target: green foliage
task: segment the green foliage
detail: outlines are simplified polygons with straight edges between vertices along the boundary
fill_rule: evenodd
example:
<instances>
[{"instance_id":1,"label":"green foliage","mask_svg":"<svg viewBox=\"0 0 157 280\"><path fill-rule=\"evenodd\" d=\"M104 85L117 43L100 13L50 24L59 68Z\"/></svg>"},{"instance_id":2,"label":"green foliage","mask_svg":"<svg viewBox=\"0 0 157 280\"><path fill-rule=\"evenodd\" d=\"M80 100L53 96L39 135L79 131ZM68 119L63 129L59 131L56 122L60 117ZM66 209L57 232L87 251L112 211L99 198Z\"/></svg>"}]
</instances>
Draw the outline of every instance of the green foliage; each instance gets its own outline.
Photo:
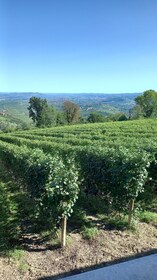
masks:
<instances>
[{"instance_id":1,"label":"green foliage","mask_svg":"<svg viewBox=\"0 0 157 280\"><path fill-rule=\"evenodd\" d=\"M79 194L79 197L74 208L74 212L76 208L76 212L80 209L78 208L85 209L88 214L90 215L101 214L105 212L107 212L107 214L110 210L109 203L106 197L106 201L103 197L99 195L90 194L83 192ZM82 211L85 213L83 210Z\"/></svg>"},{"instance_id":2,"label":"green foliage","mask_svg":"<svg viewBox=\"0 0 157 280\"><path fill-rule=\"evenodd\" d=\"M85 210L78 208L80 207L76 204L74 208L74 212L72 213L70 221L70 225L71 225L76 228L81 227L84 225L88 225L89 223Z\"/></svg>"},{"instance_id":3,"label":"green foliage","mask_svg":"<svg viewBox=\"0 0 157 280\"><path fill-rule=\"evenodd\" d=\"M117 209L127 210L126 206L127 206L130 200L138 197L139 193L144 192L144 187L146 182L148 178L148 172L147 170L150 165L151 157L148 153L136 150L135 151L126 149L119 148L121 149L114 151L114 154L109 154L107 158L109 167L107 171L106 178L109 182L108 189L109 187L112 199L112 202ZM105 183L108 184L108 181Z\"/></svg>"},{"instance_id":4,"label":"green foliage","mask_svg":"<svg viewBox=\"0 0 157 280\"><path fill-rule=\"evenodd\" d=\"M112 217L108 219L107 224L109 227L111 229L124 230L128 229L128 222L126 217L124 216L122 217Z\"/></svg>"},{"instance_id":5,"label":"green foliage","mask_svg":"<svg viewBox=\"0 0 157 280\"><path fill-rule=\"evenodd\" d=\"M20 225L18 217L18 210L17 203L15 200L14 196L10 192L8 184L2 183L1 181L0 186L0 249L7 249L10 245L12 243L18 238L20 231L19 225L20 227Z\"/></svg>"},{"instance_id":6,"label":"green foliage","mask_svg":"<svg viewBox=\"0 0 157 280\"><path fill-rule=\"evenodd\" d=\"M87 122L92 123L102 122L117 121L125 121L127 120L127 116L123 113L120 112L115 114L110 114L107 116L105 116L101 114L96 112L92 112L92 114L91 112L87 119Z\"/></svg>"},{"instance_id":7,"label":"green foliage","mask_svg":"<svg viewBox=\"0 0 157 280\"><path fill-rule=\"evenodd\" d=\"M22 229L22 224L23 224L29 220L33 222L35 221L34 212L34 203L31 203L30 197L28 193L24 191L24 186L19 180L15 180L13 173L0 162L0 213L1 211L0 220L0 249L7 250L14 247L19 241L21 237Z\"/></svg>"},{"instance_id":8,"label":"green foliage","mask_svg":"<svg viewBox=\"0 0 157 280\"><path fill-rule=\"evenodd\" d=\"M64 112L59 112L61 111L57 112L56 123L59 127L59 125L63 125L67 124L67 123Z\"/></svg>"},{"instance_id":9,"label":"green foliage","mask_svg":"<svg viewBox=\"0 0 157 280\"><path fill-rule=\"evenodd\" d=\"M18 269L21 273L25 273L29 268L29 265L25 262L24 257L25 257L25 253L24 250L23 250L19 248L15 248L11 250L8 250L6 254L9 259L15 263L16 263L16 265Z\"/></svg>"},{"instance_id":10,"label":"green foliage","mask_svg":"<svg viewBox=\"0 0 157 280\"><path fill-rule=\"evenodd\" d=\"M135 208L139 200L149 203L148 194L155 198L157 196L156 189L157 160L156 162L157 146L156 140L157 134L157 123L155 119L149 120L92 124L69 126L20 132L0 135L0 155L1 159L6 165L17 177L22 179L26 190L29 194L35 207L34 214L38 219L41 218L51 225L64 216L70 216L76 201L79 195L79 188L81 188L80 195L84 194L84 201L81 201L81 195L75 207L81 211L78 214L78 222L87 225L82 211L88 211L94 213L101 213L107 209L127 213L130 199L135 199Z\"/></svg>"},{"instance_id":11,"label":"green foliage","mask_svg":"<svg viewBox=\"0 0 157 280\"><path fill-rule=\"evenodd\" d=\"M134 119L132 120L138 119L142 119L143 117L143 112L141 107L137 104L137 105L130 110L130 114L128 115L130 115L130 119Z\"/></svg>"},{"instance_id":12,"label":"green foliage","mask_svg":"<svg viewBox=\"0 0 157 280\"><path fill-rule=\"evenodd\" d=\"M98 231L97 227L89 227L91 228L84 226L83 229L82 234L83 238L88 240L92 240L98 235Z\"/></svg>"},{"instance_id":13,"label":"green foliage","mask_svg":"<svg viewBox=\"0 0 157 280\"><path fill-rule=\"evenodd\" d=\"M63 104L63 110L65 117L66 120L68 124L77 123L79 122L80 118L80 110L79 106L74 103L70 101L65 101Z\"/></svg>"},{"instance_id":14,"label":"green foliage","mask_svg":"<svg viewBox=\"0 0 157 280\"><path fill-rule=\"evenodd\" d=\"M106 121L106 117L102 115L95 112L91 113L90 113L89 117L87 119L88 122L92 123L101 122L105 122Z\"/></svg>"},{"instance_id":15,"label":"green foliage","mask_svg":"<svg viewBox=\"0 0 157 280\"><path fill-rule=\"evenodd\" d=\"M53 216L55 216L59 219L60 219L65 216L70 216L73 211L73 207L75 203L78 198L79 189L78 178L78 172L74 164L74 163L73 159L67 159L65 163L58 157L55 157L51 162L50 170L48 179L47 183L45 187L45 191L43 195L43 203L47 206L45 207L51 209Z\"/></svg>"},{"instance_id":16,"label":"green foliage","mask_svg":"<svg viewBox=\"0 0 157 280\"><path fill-rule=\"evenodd\" d=\"M38 126L43 127L50 127L56 124L56 116L57 114L55 110L52 106L47 106L49 105L45 106L44 106L41 112L40 122L40 126L38 123Z\"/></svg>"},{"instance_id":17,"label":"green foliage","mask_svg":"<svg viewBox=\"0 0 157 280\"><path fill-rule=\"evenodd\" d=\"M157 222L157 214L149 211L143 211L145 212L140 212L138 215L139 220L142 222L148 223L153 222Z\"/></svg>"},{"instance_id":18,"label":"green foliage","mask_svg":"<svg viewBox=\"0 0 157 280\"><path fill-rule=\"evenodd\" d=\"M37 215L43 215L44 212L47 218L56 218L58 220L64 216L70 216L72 212L73 207L78 197L79 188L78 183L78 172L76 168L72 159L65 159L65 163L57 156L53 157L48 154L44 154L41 150L37 149L32 150L25 147L17 147L14 145L5 143L0 145L0 153L2 159L8 167L12 169L14 173L20 177L26 185L27 189L31 196L36 206Z\"/></svg>"},{"instance_id":19,"label":"green foliage","mask_svg":"<svg viewBox=\"0 0 157 280\"><path fill-rule=\"evenodd\" d=\"M148 90L144 92L143 95L141 95L135 98L135 101L139 109L140 115L141 115L146 118L155 117L157 117L157 92L153 90Z\"/></svg>"},{"instance_id":20,"label":"green foliage","mask_svg":"<svg viewBox=\"0 0 157 280\"><path fill-rule=\"evenodd\" d=\"M29 105L28 109L29 113L29 117L32 118L33 122L35 123L37 127L49 127L56 123L56 113L53 107L49 106L46 99L42 99L37 97L31 97L29 101Z\"/></svg>"},{"instance_id":21,"label":"green foliage","mask_svg":"<svg viewBox=\"0 0 157 280\"><path fill-rule=\"evenodd\" d=\"M120 113L113 114L108 116L106 119L108 121L126 121L127 120L127 116L123 113L120 112Z\"/></svg>"},{"instance_id":22,"label":"green foliage","mask_svg":"<svg viewBox=\"0 0 157 280\"><path fill-rule=\"evenodd\" d=\"M24 253L25 254L23 250L19 248L14 248L16 249L12 249L7 252L7 256L10 258L15 261L19 261L24 257Z\"/></svg>"}]
</instances>

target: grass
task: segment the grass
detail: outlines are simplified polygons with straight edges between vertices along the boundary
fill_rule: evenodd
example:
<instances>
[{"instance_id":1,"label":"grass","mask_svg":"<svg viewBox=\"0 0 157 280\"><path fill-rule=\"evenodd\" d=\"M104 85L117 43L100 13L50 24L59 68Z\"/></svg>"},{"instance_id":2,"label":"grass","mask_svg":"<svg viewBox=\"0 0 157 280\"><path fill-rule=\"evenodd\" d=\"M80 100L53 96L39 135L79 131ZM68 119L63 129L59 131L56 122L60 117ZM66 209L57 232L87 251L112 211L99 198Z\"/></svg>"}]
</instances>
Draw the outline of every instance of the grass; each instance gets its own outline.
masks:
<instances>
[{"instance_id":1,"label":"grass","mask_svg":"<svg viewBox=\"0 0 157 280\"><path fill-rule=\"evenodd\" d=\"M25 273L29 268L29 266L25 261L21 261L18 265L18 269L21 273Z\"/></svg>"},{"instance_id":2,"label":"grass","mask_svg":"<svg viewBox=\"0 0 157 280\"><path fill-rule=\"evenodd\" d=\"M25 273L29 268L29 266L24 259L25 255L24 249L23 251L21 248L16 248L8 251L7 252L6 256L12 261L16 264L17 268L21 273Z\"/></svg>"},{"instance_id":3,"label":"grass","mask_svg":"<svg viewBox=\"0 0 157 280\"><path fill-rule=\"evenodd\" d=\"M145 212L140 212L138 215L138 217L141 222L150 223L154 222L155 223L156 222L157 224L157 214L149 211L143 211Z\"/></svg>"},{"instance_id":4,"label":"grass","mask_svg":"<svg viewBox=\"0 0 157 280\"><path fill-rule=\"evenodd\" d=\"M14 248L16 249L9 250L7 253L7 257L8 257L14 261L19 261L23 258L25 253L23 252L25 251L19 248Z\"/></svg>"},{"instance_id":5,"label":"grass","mask_svg":"<svg viewBox=\"0 0 157 280\"><path fill-rule=\"evenodd\" d=\"M91 240L92 240L97 236L99 231L98 231L97 227L89 227L91 228L84 226L82 231L82 235L84 239Z\"/></svg>"}]
</instances>

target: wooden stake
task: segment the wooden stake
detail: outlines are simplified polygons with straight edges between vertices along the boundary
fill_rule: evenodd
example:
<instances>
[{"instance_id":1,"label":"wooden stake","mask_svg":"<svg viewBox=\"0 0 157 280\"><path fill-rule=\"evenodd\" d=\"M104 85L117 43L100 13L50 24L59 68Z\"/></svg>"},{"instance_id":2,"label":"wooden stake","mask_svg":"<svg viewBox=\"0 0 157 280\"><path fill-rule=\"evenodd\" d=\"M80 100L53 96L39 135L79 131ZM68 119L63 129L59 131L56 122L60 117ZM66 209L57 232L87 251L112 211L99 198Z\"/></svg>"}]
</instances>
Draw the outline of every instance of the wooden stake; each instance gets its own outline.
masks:
<instances>
[{"instance_id":1,"label":"wooden stake","mask_svg":"<svg viewBox=\"0 0 157 280\"><path fill-rule=\"evenodd\" d=\"M61 245L63 249L66 245L66 235L67 221L67 217L65 217L67 216L63 217L61 223L62 223L61 226Z\"/></svg>"},{"instance_id":2,"label":"wooden stake","mask_svg":"<svg viewBox=\"0 0 157 280\"><path fill-rule=\"evenodd\" d=\"M134 208L134 201L136 200L132 199L131 198L129 205L129 209L128 222L129 227L130 227L132 218L132 216Z\"/></svg>"}]
</instances>

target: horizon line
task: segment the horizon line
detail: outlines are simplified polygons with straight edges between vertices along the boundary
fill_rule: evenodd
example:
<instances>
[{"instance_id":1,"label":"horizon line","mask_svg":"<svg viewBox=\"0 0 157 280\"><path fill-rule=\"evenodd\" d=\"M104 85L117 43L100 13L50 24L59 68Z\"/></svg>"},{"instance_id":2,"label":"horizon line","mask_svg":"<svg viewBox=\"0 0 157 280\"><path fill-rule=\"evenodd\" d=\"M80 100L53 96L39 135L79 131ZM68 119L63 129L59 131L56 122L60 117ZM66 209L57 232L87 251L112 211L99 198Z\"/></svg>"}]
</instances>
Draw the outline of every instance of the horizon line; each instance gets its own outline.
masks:
<instances>
[{"instance_id":1,"label":"horizon line","mask_svg":"<svg viewBox=\"0 0 157 280\"><path fill-rule=\"evenodd\" d=\"M13 94L17 93L20 94L18 93L26 94L30 93L37 94L132 94L143 93L141 92L109 92L111 93L105 92L48 92L32 91L0 91L0 94L4 93L5 94L11 94L9 93Z\"/></svg>"}]
</instances>

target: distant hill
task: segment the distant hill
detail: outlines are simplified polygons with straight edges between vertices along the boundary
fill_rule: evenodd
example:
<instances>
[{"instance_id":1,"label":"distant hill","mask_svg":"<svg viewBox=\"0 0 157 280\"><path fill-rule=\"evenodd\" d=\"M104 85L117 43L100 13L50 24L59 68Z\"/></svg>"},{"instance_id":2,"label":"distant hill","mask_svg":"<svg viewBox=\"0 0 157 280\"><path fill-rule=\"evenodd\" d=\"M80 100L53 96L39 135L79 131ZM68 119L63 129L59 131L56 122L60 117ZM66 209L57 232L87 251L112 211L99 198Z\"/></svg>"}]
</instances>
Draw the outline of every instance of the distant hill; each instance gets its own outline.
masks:
<instances>
[{"instance_id":1,"label":"distant hill","mask_svg":"<svg viewBox=\"0 0 157 280\"><path fill-rule=\"evenodd\" d=\"M88 116L92 112L97 111L97 112L107 116L108 115L123 112L127 114L129 111L135 104L134 99L141 93L122 93L114 94L92 93L65 93L67 94L61 93L48 93L26 92L20 92L22 93L16 92L6 93L0 92L0 113L5 111L11 120L12 118L15 123L18 119L24 123L32 123L28 116L28 112L27 108L30 97L34 96L47 99L49 103L56 107L56 108L61 110L62 104L65 100L69 100L79 105L81 109L82 116Z\"/></svg>"}]
</instances>

